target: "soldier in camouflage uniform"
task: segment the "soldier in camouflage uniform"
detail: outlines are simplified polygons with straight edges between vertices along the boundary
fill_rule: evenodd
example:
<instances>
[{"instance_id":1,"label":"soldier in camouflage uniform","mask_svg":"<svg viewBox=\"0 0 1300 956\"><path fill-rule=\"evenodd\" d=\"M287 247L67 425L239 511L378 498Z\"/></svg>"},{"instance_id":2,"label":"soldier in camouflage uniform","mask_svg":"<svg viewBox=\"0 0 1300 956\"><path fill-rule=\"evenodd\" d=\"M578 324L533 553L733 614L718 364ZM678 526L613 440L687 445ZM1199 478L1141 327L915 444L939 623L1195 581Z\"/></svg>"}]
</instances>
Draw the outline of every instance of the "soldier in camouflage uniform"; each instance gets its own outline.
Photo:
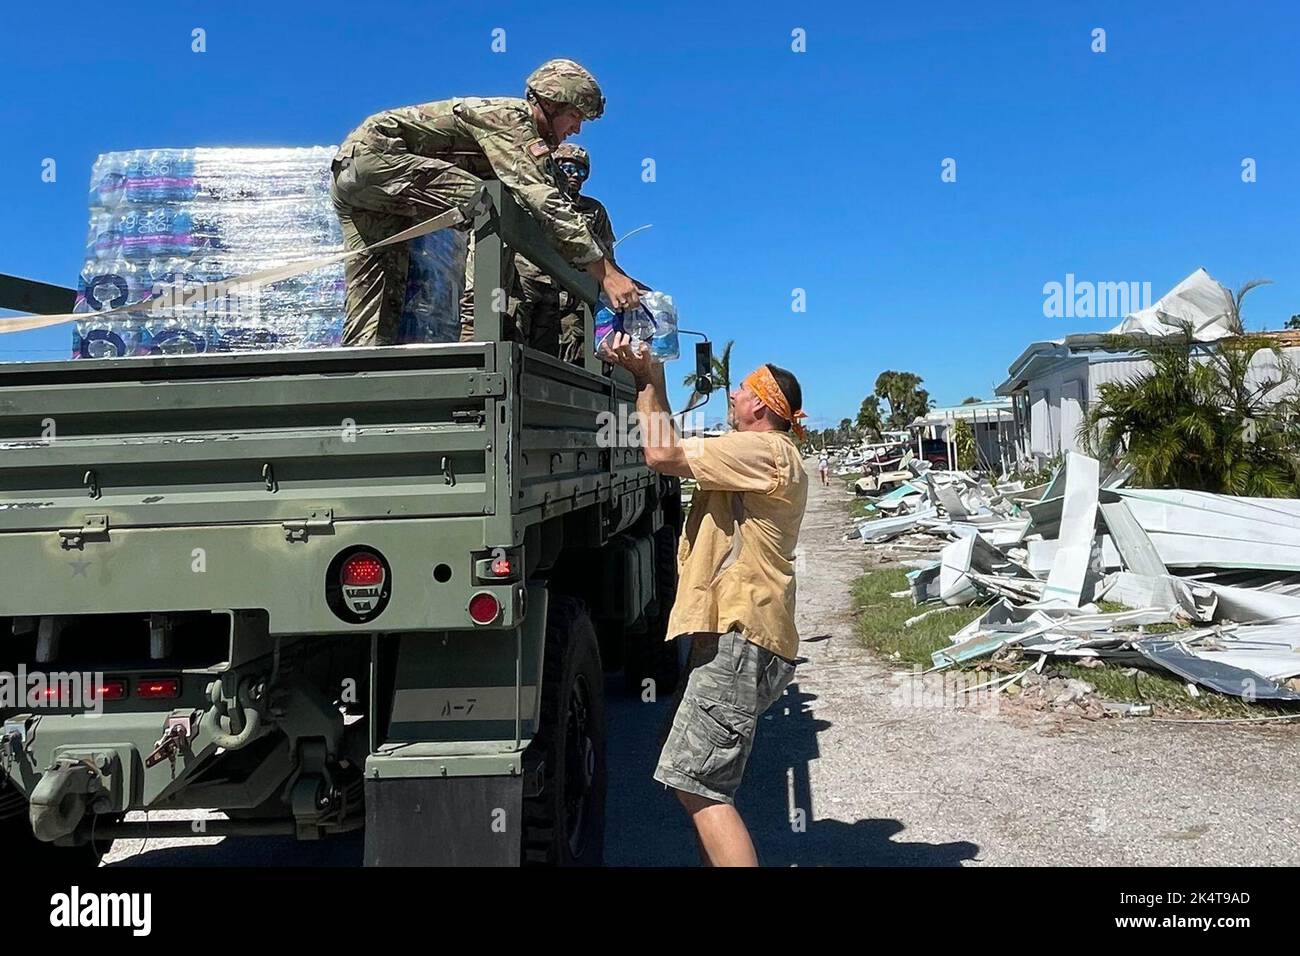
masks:
<instances>
[{"instance_id":1,"label":"soldier in camouflage uniform","mask_svg":"<svg viewBox=\"0 0 1300 956\"><path fill-rule=\"evenodd\" d=\"M515 256L517 283L511 304L516 326L531 345L572 362L580 361L583 336L582 316L578 302L538 267L522 256ZM611 263L617 264L613 250L615 239L610 218L602 202L581 194L582 184L590 174L590 158L585 148L565 142L553 152L559 175L574 206L587 222ZM462 340L473 339L472 317L462 312Z\"/></svg>"},{"instance_id":2,"label":"soldier in camouflage uniform","mask_svg":"<svg viewBox=\"0 0 1300 956\"><path fill-rule=\"evenodd\" d=\"M639 300L636 287L612 262L556 179L551 150L603 113L604 98L594 77L577 63L564 59L547 61L528 77L524 98L457 98L386 111L371 116L347 137L333 161L332 199L341 223L345 248L351 250L372 244L453 208L467 209L484 179L498 178L536 219L559 252L598 281L610 299L629 308ZM410 249L402 242L347 261L347 316L343 345L382 345L396 342L407 282Z\"/></svg>"}]
</instances>

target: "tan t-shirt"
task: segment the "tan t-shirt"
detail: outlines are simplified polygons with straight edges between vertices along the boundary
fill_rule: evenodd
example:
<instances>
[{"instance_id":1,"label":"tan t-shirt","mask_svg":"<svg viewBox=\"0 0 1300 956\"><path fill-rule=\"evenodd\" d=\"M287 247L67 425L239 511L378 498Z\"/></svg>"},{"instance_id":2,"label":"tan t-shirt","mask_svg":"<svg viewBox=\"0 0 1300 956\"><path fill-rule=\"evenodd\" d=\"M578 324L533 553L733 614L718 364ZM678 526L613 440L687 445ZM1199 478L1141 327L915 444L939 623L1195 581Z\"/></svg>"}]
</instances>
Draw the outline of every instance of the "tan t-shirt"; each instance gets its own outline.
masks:
<instances>
[{"instance_id":1,"label":"tan t-shirt","mask_svg":"<svg viewBox=\"0 0 1300 956\"><path fill-rule=\"evenodd\" d=\"M806 476L797 446L787 431L735 432L716 437L683 439L681 444L699 489L693 498L678 556L679 584L667 631L670 638L684 633L740 631L748 640L790 660L797 657L799 639L794 621L795 603L794 554L807 496Z\"/></svg>"}]
</instances>

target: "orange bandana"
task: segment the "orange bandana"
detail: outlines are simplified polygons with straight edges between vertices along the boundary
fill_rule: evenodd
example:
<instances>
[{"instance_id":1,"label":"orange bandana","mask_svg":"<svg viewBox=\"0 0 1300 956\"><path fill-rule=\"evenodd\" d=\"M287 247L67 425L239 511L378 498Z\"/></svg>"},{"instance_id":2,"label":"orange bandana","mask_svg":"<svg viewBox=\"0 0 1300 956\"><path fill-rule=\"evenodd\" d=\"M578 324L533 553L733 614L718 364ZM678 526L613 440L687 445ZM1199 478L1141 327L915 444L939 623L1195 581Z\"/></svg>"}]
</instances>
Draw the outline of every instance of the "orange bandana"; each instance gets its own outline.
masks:
<instances>
[{"instance_id":1,"label":"orange bandana","mask_svg":"<svg viewBox=\"0 0 1300 956\"><path fill-rule=\"evenodd\" d=\"M793 432L800 441L805 440L806 432L797 420L807 416L802 410L792 411L788 401L778 385L769 368L765 365L761 365L743 380L742 384L749 389L757 396L761 403L781 418L791 423Z\"/></svg>"}]
</instances>

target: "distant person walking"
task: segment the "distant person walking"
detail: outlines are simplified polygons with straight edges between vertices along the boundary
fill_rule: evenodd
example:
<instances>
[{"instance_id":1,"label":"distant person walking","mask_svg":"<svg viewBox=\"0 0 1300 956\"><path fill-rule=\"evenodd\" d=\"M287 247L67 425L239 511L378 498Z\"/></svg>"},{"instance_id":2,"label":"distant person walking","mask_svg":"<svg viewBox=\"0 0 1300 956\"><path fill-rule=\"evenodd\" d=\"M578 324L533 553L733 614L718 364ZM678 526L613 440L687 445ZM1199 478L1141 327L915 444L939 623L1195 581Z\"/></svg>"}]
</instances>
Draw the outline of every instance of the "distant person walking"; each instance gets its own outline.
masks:
<instances>
[{"instance_id":1,"label":"distant person walking","mask_svg":"<svg viewBox=\"0 0 1300 956\"><path fill-rule=\"evenodd\" d=\"M829 486L829 459L827 453L823 451L819 460L819 472L821 480L823 486Z\"/></svg>"},{"instance_id":2,"label":"distant person walking","mask_svg":"<svg viewBox=\"0 0 1300 956\"><path fill-rule=\"evenodd\" d=\"M698 481L678 558L679 586L668 624L667 637L692 634L689 670L653 777L675 791L695 827L704 864L718 866L756 866L757 856L750 835L734 804L761 715L781 697L794 675L799 639L795 625L795 550L806 503L808 480L796 438L803 439L800 385L791 373L774 365L761 365L731 393L733 431L716 437L680 438L671 419L662 365L620 333L601 357L630 371L636 382L638 426L647 466L658 472ZM769 782L784 793L785 777Z\"/></svg>"}]
</instances>

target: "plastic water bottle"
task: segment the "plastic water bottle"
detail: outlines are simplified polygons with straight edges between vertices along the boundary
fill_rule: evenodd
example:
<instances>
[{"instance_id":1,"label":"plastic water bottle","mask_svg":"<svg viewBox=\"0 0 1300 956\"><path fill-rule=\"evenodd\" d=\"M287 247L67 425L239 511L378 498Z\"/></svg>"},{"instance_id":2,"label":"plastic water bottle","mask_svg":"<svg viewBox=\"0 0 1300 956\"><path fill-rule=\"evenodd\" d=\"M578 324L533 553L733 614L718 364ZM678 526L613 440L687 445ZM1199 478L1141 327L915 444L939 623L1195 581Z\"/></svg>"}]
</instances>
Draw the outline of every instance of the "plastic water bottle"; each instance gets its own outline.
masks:
<instances>
[{"instance_id":1,"label":"plastic water bottle","mask_svg":"<svg viewBox=\"0 0 1300 956\"><path fill-rule=\"evenodd\" d=\"M653 315L642 306L621 312L621 321L622 331L637 342L648 343L655 337L656 325Z\"/></svg>"},{"instance_id":2,"label":"plastic water bottle","mask_svg":"<svg viewBox=\"0 0 1300 956\"><path fill-rule=\"evenodd\" d=\"M193 151L164 149L148 151L137 151L128 159L124 187L124 197L127 202L135 204L163 204L191 201L197 193L194 175Z\"/></svg>"},{"instance_id":3,"label":"plastic water bottle","mask_svg":"<svg viewBox=\"0 0 1300 956\"><path fill-rule=\"evenodd\" d=\"M642 294L638 308L615 312L602 295L599 309L593 321L595 351L599 354L602 345L616 333L629 334L634 341L648 344L652 356L662 361L678 358L677 315L670 296L661 293L651 292Z\"/></svg>"},{"instance_id":4,"label":"plastic water bottle","mask_svg":"<svg viewBox=\"0 0 1300 956\"><path fill-rule=\"evenodd\" d=\"M131 261L119 258L109 260L88 262L82 272L79 301L84 302L87 311L97 312L136 303L148 298L150 291L150 283L147 272Z\"/></svg>"},{"instance_id":5,"label":"plastic water bottle","mask_svg":"<svg viewBox=\"0 0 1300 956\"><path fill-rule=\"evenodd\" d=\"M132 355L147 354L148 348L141 324L130 320L118 321L111 320L105 323L78 323L78 342L76 347L79 358L114 358Z\"/></svg>"},{"instance_id":6,"label":"plastic water bottle","mask_svg":"<svg viewBox=\"0 0 1300 956\"><path fill-rule=\"evenodd\" d=\"M593 319L593 349L598 355L604 344L611 339L614 333L618 330L620 315L614 312L602 295L598 303L599 307Z\"/></svg>"},{"instance_id":7,"label":"plastic water bottle","mask_svg":"<svg viewBox=\"0 0 1300 956\"><path fill-rule=\"evenodd\" d=\"M161 256L188 256L194 248L193 235L193 218L188 209L181 207L162 207L153 211L151 230L146 239L146 248L150 257Z\"/></svg>"},{"instance_id":8,"label":"plastic water bottle","mask_svg":"<svg viewBox=\"0 0 1300 956\"><path fill-rule=\"evenodd\" d=\"M207 350L208 340L204 330L190 327L185 323L177 319L151 321L147 327L150 354L167 354L172 355L201 353Z\"/></svg>"},{"instance_id":9,"label":"plastic water bottle","mask_svg":"<svg viewBox=\"0 0 1300 956\"><path fill-rule=\"evenodd\" d=\"M92 204L109 209L116 206L124 200L126 176L131 153L105 153L98 158L92 170L90 191Z\"/></svg>"},{"instance_id":10,"label":"plastic water bottle","mask_svg":"<svg viewBox=\"0 0 1300 956\"><path fill-rule=\"evenodd\" d=\"M651 354L660 361L677 359L680 353L678 337L678 319L676 309L671 296L656 291L643 294L641 298L643 308L651 317L654 328L651 339Z\"/></svg>"},{"instance_id":11,"label":"plastic water bottle","mask_svg":"<svg viewBox=\"0 0 1300 956\"><path fill-rule=\"evenodd\" d=\"M86 258L92 260L112 259L121 253L122 236L118 216L106 211L93 211L89 221L86 243Z\"/></svg>"},{"instance_id":12,"label":"plastic water bottle","mask_svg":"<svg viewBox=\"0 0 1300 956\"><path fill-rule=\"evenodd\" d=\"M341 341L342 325L342 319L323 312L314 312L309 315L301 342L295 343L295 347L306 349L318 349L336 346Z\"/></svg>"}]
</instances>

